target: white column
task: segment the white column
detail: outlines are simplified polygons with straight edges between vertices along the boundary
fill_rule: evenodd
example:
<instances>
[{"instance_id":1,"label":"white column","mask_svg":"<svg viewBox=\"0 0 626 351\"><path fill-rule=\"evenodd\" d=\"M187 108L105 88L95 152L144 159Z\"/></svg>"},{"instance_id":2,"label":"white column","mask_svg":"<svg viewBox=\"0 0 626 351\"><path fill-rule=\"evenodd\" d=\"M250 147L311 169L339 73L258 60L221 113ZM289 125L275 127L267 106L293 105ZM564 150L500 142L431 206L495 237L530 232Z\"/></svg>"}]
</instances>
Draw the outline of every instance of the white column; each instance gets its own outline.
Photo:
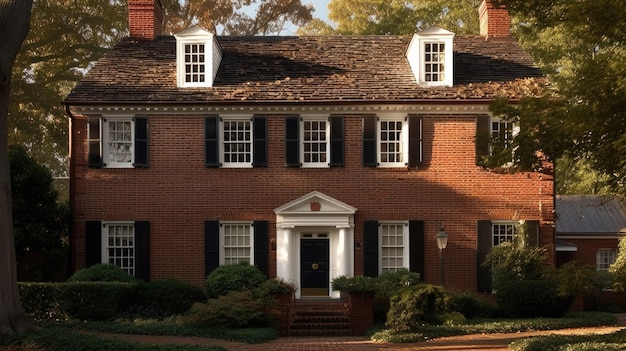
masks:
<instances>
[{"instance_id":1,"label":"white column","mask_svg":"<svg viewBox=\"0 0 626 351\"><path fill-rule=\"evenodd\" d=\"M292 272L293 272L292 267L295 263L294 261L295 255L291 249L291 244L292 228L288 227L283 227L277 234L277 246L276 250L277 262L277 277L287 281L295 282Z\"/></svg>"},{"instance_id":2,"label":"white column","mask_svg":"<svg viewBox=\"0 0 626 351\"><path fill-rule=\"evenodd\" d=\"M352 276L354 264L353 259L353 232L352 228L347 227L339 228L339 233L337 253L337 271L339 276L343 275L348 276Z\"/></svg>"}]
</instances>

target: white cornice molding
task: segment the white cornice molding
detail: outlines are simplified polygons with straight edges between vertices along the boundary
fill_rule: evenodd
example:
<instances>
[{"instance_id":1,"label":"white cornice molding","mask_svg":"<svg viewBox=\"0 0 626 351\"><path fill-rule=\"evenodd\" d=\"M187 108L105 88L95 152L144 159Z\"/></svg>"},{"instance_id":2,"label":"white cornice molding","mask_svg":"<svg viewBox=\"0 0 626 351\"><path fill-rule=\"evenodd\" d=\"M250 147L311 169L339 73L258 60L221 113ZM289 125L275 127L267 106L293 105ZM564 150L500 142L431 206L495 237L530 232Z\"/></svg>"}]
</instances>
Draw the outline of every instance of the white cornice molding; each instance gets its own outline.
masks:
<instances>
[{"instance_id":1,"label":"white cornice molding","mask_svg":"<svg viewBox=\"0 0 626 351\"><path fill-rule=\"evenodd\" d=\"M378 105L280 105L216 106L181 105L177 106L145 106L141 105L109 106L70 106L73 114L176 114L234 113L259 114L305 114L309 113L332 114L371 113L396 113L447 114L467 114L490 113L488 104L417 104Z\"/></svg>"}]
</instances>

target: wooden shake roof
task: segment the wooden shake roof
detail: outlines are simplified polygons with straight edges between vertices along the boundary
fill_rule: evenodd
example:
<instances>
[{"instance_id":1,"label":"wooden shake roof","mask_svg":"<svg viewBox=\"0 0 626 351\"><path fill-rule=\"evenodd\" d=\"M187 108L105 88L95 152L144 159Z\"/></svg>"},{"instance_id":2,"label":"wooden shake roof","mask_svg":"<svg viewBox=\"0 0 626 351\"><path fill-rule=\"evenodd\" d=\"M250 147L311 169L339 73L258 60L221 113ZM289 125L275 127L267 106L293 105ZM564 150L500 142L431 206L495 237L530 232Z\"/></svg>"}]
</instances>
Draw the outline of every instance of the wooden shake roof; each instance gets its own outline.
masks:
<instances>
[{"instance_id":1,"label":"wooden shake roof","mask_svg":"<svg viewBox=\"0 0 626 351\"><path fill-rule=\"evenodd\" d=\"M454 87L426 87L417 84L406 57L406 50L411 40L410 36L382 36L238 37L217 37L224 53L213 87L201 88L178 88L176 81L176 39L172 36L164 36L151 40L124 39L100 59L63 102L70 105L129 104L196 104L287 103L340 103L344 102L367 103L421 102L450 100L459 101L472 101L490 99L501 96L516 100L524 96L536 94L541 90L545 80L531 57L511 38L486 40L482 37L457 35L454 39Z\"/></svg>"}]
</instances>

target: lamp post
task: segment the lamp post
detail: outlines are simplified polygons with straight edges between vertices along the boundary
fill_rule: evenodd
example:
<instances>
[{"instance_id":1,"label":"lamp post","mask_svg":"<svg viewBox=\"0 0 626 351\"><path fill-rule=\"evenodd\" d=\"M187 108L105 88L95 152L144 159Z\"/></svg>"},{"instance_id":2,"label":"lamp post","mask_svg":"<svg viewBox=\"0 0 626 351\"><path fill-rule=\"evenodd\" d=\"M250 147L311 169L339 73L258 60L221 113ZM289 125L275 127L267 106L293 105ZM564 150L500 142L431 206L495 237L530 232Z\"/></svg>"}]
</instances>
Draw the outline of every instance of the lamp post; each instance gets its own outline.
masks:
<instances>
[{"instance_id":1,"label":"lamp post","mask_svg":"<svg viewBox=\"0 0 626 351\"><path fill-rule=\"evenodd\" d=\"M445 249L446 248L448 240L448 235L444 230L444 229L443 225L442 225L439 232L436 237L437 246L439 250L440 272L440 284L443 285L444 281L444 270L443 249Z\"/></svg>"}]
</instances>

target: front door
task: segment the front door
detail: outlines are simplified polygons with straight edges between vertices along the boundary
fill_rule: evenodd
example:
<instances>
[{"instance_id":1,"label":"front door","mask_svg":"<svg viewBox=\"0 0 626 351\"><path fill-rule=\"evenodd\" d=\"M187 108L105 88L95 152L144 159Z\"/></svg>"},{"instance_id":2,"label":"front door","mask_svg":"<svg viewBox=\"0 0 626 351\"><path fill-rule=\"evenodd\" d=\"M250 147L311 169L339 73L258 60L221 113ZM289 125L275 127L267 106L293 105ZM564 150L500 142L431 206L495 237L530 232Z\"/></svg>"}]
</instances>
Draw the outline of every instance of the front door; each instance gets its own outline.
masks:
<instances>
[{"instance_id":1,"label":"front door","mask_svg":"<svg viewBox=\"0 0 626 351\"><path fill-rule=\"evenodd\" d=\"M301 275L301 296L320 296L329 297L329 238L317 238L313 239L303 238L301 241L301 266L300 271Z\"/></svg>"}]
</instances>

